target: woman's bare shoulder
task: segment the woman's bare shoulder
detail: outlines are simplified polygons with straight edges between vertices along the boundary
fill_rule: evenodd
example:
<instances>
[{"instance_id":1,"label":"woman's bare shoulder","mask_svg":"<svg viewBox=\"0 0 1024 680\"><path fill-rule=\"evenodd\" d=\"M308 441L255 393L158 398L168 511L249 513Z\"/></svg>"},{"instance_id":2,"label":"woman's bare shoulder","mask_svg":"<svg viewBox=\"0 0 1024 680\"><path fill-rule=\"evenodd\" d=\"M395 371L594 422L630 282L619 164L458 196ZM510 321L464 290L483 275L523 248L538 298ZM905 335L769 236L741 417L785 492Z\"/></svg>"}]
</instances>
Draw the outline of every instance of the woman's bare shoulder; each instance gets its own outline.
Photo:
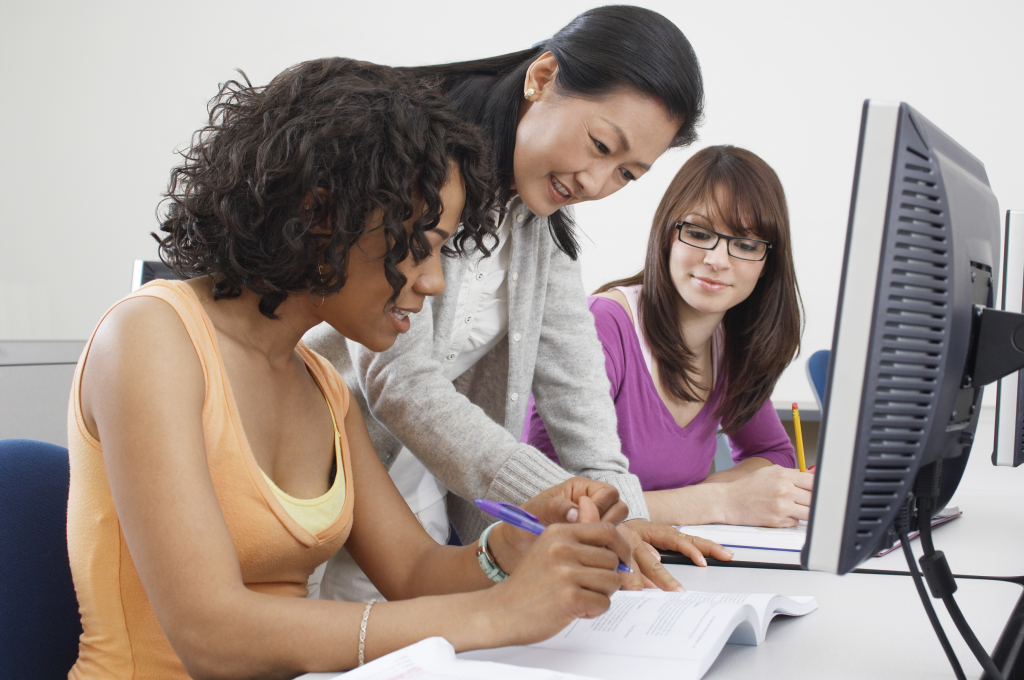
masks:
<instances>
[{"instance_id":1,"label":"woman's bare shoulder","mask_svg":"<svg viewBox=\"0 0 1024 680\"><path fill-rule=\"evenodd\" d=\"M107 349L116 349L116 358L129 359L136 355L148 355L155 346L165 350L175 345L193 347L183 323L173 306L161 299L148 296L140 296L121 301L108 312L97 328L90 349L90 361L98 354L105 354Z\"/></svg>"},{"instance_id":2,"label":"woman's bare shoulder","mask_svg":"<svg viewBox=\"0 0 1024 680\"><path fill-rule=\"evenodd\" d=\"M182 321L171 305L155 297L141 296L122 301L109 311L97 328L90 346L81 381L82 412L92 434L96 435L94 411L99 402L116 401L125 407L134 408L127 400L117 397L138 389L170 398L203 403L204 379L196 351Z\"/></svg>"}]
</instances>

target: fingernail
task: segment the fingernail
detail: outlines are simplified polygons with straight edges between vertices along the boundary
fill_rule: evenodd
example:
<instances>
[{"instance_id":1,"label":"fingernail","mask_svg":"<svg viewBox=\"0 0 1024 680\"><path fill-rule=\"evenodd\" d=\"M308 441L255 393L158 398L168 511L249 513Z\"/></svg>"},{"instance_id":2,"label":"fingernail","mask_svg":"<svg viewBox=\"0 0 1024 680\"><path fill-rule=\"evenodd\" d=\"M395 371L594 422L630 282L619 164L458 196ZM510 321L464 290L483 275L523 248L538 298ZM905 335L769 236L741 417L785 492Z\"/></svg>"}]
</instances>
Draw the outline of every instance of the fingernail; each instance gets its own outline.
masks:
<instances>
[{"instance_id":1,"label":"fingernail","mask_svg":"<svg viewBox=\"0 0 1024 680\"><path fill-rule=\"evenodd\" d=\"M686 589L681 585L683 584L679 584L674 588L675 592L686 592Z\"/></svg>"},{"instance_id":2,"label":"fingernail","mask_svg":"<svg viewBox=\"0 0 1024 680\"><path fill-rule=\"evenodd\" d=\"M579 511L575 508L571 508L568 512L566 516L568 522L573 523L577 521L579 516Z\"/></svg>"},{"instance_id":3,"label":"fingernail","mask_svg":"<svg viewBox=\"0 0 1024 680\"><path fill-rule=\"evenodd\" d=\"M702 567L706 567L707 566L707 562L705 558L702 556L700 556L700 563Z\"/></svg>"},{"instance_id":4,"label":"fingernail","mask_svg":"<svg viewBox=\"0 0 1024 680\"><path fill-rule=\"evenodd\" d=\"M729 557L733 557L734 555L734 551L731 551L733 550L727 548L723 548L723 550Z\"/></svg>"}]
</instances>

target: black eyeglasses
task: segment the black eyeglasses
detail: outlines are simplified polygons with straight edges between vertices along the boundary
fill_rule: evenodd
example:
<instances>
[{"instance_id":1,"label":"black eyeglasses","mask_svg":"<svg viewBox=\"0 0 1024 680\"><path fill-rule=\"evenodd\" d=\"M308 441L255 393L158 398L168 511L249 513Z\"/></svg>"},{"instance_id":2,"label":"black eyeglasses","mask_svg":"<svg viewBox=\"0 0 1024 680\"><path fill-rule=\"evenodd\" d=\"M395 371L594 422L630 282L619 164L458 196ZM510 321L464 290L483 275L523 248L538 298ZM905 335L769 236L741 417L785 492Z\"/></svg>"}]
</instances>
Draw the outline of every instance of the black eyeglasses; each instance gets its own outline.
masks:
<instances>
[{"instance_id":1,"label":"black eyeglasses","mask_svg":"<svg viewBox=\"0 0 1024 680\"><path fill-rule=\"evenodd\" d=\"M687 245L706 250L714 250L721 239L725 239L727 243L727 251L730 256L738 259L750 261L760 261L765 259L772 246L768 241L756 239L735 237L721 234L706 227L683 221L676 224L675 228L679 231L679 240Z\"/></svg>"}]
</instances>

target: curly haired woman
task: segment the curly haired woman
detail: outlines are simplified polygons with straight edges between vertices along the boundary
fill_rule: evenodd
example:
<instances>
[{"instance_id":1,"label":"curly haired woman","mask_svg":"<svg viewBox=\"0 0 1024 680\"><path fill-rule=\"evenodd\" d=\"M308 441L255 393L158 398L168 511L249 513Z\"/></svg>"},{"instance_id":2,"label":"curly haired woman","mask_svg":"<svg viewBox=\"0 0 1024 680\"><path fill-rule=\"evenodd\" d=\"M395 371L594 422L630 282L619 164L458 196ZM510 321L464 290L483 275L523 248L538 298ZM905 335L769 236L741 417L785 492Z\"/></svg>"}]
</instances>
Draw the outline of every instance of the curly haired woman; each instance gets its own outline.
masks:
<instances>
[{"instance_id":1,"label":"curly haired woman","mask_svg":"<svg viewBox=\"0 0 1024 680\"><path fill-rule=\"evenodd\" d=\"M602 613L622 581L615 567L630 549L613 525L627 514L612 486L577 478L538 495L526 505L552 527L536 539L506 525L495 525L479 559L475 547L438 546L421 528L400 497L372 448L360 411L339 375L299 340L321 321L372 350L385 350L410 326L407 314L444 289L440 260L448 241L455 253L481 247L495 228L488 215L493 199L482 144L436 95L383 67L340 59L300 63L260 89L230 81L212 103L209 126L199 132L171 179L160 253L187 281L155 281L113 306L99 323L76 370L69 417L71 472L68 524L69 555L84 628L71 678L286 678L308 671L346 669L429 636L443 635L458 649L532 642L552 635L575 618ZM312 570L344 545L390 601L382 603L327 602L304 597Z\"/></svg>"}]
</instances>

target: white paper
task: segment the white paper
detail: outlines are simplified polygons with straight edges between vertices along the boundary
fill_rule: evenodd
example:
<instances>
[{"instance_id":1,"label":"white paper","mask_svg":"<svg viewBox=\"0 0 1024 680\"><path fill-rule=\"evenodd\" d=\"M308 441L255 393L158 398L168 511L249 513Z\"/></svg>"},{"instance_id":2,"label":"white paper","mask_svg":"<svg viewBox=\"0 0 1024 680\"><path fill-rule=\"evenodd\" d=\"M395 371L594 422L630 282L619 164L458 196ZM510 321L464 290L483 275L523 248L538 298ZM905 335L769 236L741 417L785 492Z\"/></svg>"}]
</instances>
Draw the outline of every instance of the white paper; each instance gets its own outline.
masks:
<instances>
[{"instance_id":1,"label":"white paper","mask_svg":"<svg viewBox=\"0 0 1024 680\"><path fill-rule=\"evenodd\" d=\"M342 675L334 676L340 680L460 680L485 678L489 680L588 680L584 677L546 669L530 668L483 661L456 659L453 646L442 637L432 637L399 650Z\"/></svg>"},{"instance_id":2,"label":"white paper","mask_svg":"<svg viewBox=\"0 0 1024 680\"><path fill-rule=\"evenodd\" d=\"M670 593L654 590L642 591L619 591L613 595L611 606L606 613L594 619L579 619L554 637L533 647L584 653L699 660L718 651L727 640L743 644L757 644L773 614L769 609L778 608L781 613L804 614L817 607L813 597L785 598L764 594L707 593L700 592Z\"/></svg>"},{"instance_id":3,"label":"white paper","mask_svg":"<svg viewBox=\"0 0 1024 680\"><path fill-rule=\"evenodd\" d=\"M726 525L719 524L679 526L675 527L683 533L708 539L727 547L766 549L794 552L800 552L806 540L807 522L801 520L796 527L778 528Z\"/></svg>"}]
</instances>

